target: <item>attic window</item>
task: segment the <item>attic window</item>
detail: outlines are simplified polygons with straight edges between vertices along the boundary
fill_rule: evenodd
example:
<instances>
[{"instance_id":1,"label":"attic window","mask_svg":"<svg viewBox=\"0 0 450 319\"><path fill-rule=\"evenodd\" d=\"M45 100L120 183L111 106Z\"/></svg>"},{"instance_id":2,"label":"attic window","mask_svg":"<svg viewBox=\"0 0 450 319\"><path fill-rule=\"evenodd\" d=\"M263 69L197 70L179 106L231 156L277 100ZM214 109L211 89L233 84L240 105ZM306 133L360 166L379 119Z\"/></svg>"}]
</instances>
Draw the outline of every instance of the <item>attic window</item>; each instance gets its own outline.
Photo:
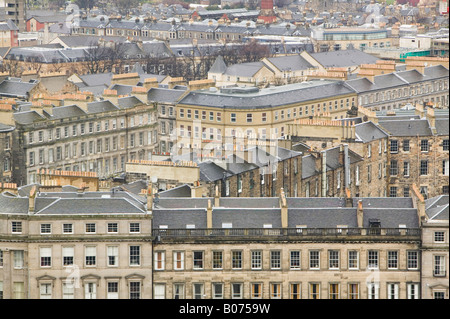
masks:
<instances>
[{"instance_id":1,"label":"attic window","mask_svg":"<svg viewBox=\"0 0 450 319\"><path fill-rule=\"evenodd\" d=\"M303 233L303 229L306 229L307 227L307 225L296 225L296 232L300 234Z\"/></svg>"},{"instance_id":2,"label":"attic window","mask_svg":"<svg viewBox=\"0 0 450 319\"><path fill-rule=\"evenodd\" d=\"M222 228L232 228L232 223L222 223Z\"/></svg>"},{"instance_id":3,"label":"attic window","mask_svg":"<svg viewBox=\"0 0 450 319\"><path fill-rule=\"evenodd\" d=\"M407 228L405 224L400 224L399 223L398 228L402 228L403 229Z\"/></svg>"},{"instance_id":4,"label":"attic window","mask_svg":"<svg viewBox=\"0 0 450 319\"><path fill-rule=\"evenodd\" d=\"M195 224L187 224L186 227L186 229L195 229Z\"/></svg>"},{"instance_id":5,"label":"attic window","mask_svg":"<svg viewBox=\"0 0 450 319\"><path fill-rule=\"evenodd\" d=\"M265 224L264 223L263 228L272 228L272 224Z\"/></svg>"},{"instance_id":6,"label":"attic window","mask_svg":"<svg viewBox=\"0 0 450 319\"><path fill-rule=\"evenodd\" d=\"M369 227L372 228L379 228L381 227L380 220L378 219L369 219Z\"/></svg>"},{"instance_id":7,"label":"attic window","mask_svg":"<svg viewBox=\"0 0 450 319\"><path fill-rule=\"evenodd\" d=\"M161 225L160 224L159 229L168 229L168 225Z\"/></svg>"}]
</instances>

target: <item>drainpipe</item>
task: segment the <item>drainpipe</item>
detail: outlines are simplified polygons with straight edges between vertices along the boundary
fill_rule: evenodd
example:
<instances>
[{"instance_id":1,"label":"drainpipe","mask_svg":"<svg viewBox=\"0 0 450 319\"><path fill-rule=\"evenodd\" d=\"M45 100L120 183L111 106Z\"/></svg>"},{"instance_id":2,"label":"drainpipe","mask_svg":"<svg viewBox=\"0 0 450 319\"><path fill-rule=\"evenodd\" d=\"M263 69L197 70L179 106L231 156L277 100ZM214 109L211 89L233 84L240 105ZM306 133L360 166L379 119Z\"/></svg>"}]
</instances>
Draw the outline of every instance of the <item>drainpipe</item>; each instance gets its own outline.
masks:
<instances>
[{"instance_id":1,"label":"drainpipe","mask_svg":"<svg viewBox=\"0 0 450 319\"><path fill-rule=\"evenodd\" d=\"M349 171L350 167L349 162L348 144L344 144L344 186L345 188L349 188L350 183L349 176Z\"/></svg>"},{"instance_id":2,"label":"drainpipe","mask_svg":"<svg viewBox=\"0 0 450 319\"><path fill-rule=\"evenodd\" d=\"M322 165L322 170L321 174L322 180L322 197L327 197L326 188L326 151L321 151Z\"/></svg>"}]
</instances>

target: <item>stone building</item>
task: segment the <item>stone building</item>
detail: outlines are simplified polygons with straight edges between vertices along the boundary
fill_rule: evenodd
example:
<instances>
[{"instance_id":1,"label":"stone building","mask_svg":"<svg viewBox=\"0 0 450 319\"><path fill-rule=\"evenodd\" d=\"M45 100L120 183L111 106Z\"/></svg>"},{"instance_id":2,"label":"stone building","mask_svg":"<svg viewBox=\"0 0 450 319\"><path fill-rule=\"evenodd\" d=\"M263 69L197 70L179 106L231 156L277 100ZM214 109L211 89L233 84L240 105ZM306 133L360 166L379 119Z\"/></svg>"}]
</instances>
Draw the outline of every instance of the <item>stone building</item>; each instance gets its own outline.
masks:
<instances>
[{"instance_id":1,"label":"stone building","mask_svg":"<svg viewBox=\"0 0 450 319\"><path fill-rule=\"evenodd\" d=\"M388 196L409 196L412 183L416 184L425 198L432 197L443 194L448 194L449 159L448 150L449 141L448 124L448 109L440 113L438 109L428 108L426 113L411 117L407 115L382 116L378 116L378 122L389 134L388 185Z\"/></svg>"},{"instance_id":2,"label":"stone building","mask_svg":"<svg viewBox=\"0 0 450 319\"><path fill-rule=\"evenodd\" d=\"M7 299L125 299L152 298L151 280L152 266L151 216L146 207L147 203L144 195L138 198L125 192L86 192L82 189L59 192L45 192L45 186L41 189L33 187L27 196L14 196L10 193L0 193L0 297Z\"/></svg>"},{"instance_id":3,"label":"stone building","mask_svg":"<svg viewBox=\"0 0 450 319\"><path fill-rule=\"evenodd\" d=\"M39 98L27 106L22 106L22 110L13 114L17 129L16 133L19 143L17 150L23 150L23 156L16 158L18 162L16 176L18 185L36 182L36 174L42 169L49 169L69 171L97 172L99 177L104 178L123 171L127 161L137 159L149 159L157 143L157 119L156 110L153 105L147 105L137 98L133 96L118 98L114 103L109 100L93 101L92 95L84 94Z\"/></svg>"},{"instance_id":4,"label":"stone building","mask_svg":"<svg viewBox=\"0 0 450 319\"><path fill-rule=\"evenodd\" d=\"M449 223L448 219L449 209L449 200L448 195L441 195L429 199L423 202L427 217L426 221L422 225L422 245L424 248L422 251L422 299L449 299L449 253L448 249L449 237Z\"/></svg>"},{"instance_id":5,"label":"stone building","mask_svg":"<svg viewBox=\"0 0 450 319\"><path fill-rule=\"evenodd\" d=\"M154 298L221 299L365 299L415 299L420 297L420 245L419 216L410 199L397 199L366 198L345 200L341 198L285 198L282 193L280 198L251 199L223 198L217 199L160 199L153 211L153 231L156 239L153 248L154 259L153 278Z\"/></svg>"},{"instance_id":6,"label":"stone building","mask_svg":"<svg viewBox=\"0 0 450 319\"><path fill-rule=\"evenodd\" d=\"M449 104L448 86L448 81L449 69L441 65L437 65L425 67L425 63L421 61L421 65L414 66L410 64L408 70L373 76L367 75L363 77L346 81L346 85L354 89L358 95L358 106L366 108L375 111L391 110L399 108L407 104L424 104L430 102L437 107L448 108Z\"/></svg>"}]
</instances>

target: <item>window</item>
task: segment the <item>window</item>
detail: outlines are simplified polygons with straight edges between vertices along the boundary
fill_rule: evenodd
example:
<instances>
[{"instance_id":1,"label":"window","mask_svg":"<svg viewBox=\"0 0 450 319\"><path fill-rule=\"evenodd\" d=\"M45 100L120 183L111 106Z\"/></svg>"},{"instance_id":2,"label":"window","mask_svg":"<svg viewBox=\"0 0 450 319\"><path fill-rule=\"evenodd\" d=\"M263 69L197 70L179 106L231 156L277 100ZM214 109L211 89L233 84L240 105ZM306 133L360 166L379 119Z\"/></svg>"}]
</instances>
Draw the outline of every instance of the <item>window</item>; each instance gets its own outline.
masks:
<instances>
[{"instance_id":1,"label":"window","mask_svg":"<svg viewBox=\"0 0 450 319\"><path fill-rule=\"evenodd\" d=\"M274 283L270 284L270 298L273 299L280 299L281 297L281 284L279 283Z\"/></svg>"},{"instance_id":2,"label":"window","mask_svg":"<svg viewBox=\"0 0 450 319\"><path fill-rule=\"evenodd\" d=\"M328 251L329 257L329 269L339 269L339 251L335 250L330 250Z\"/></svg>"},{"instance_id":3,"label":"window","mask_svg":"<svg viewBox=\"0 0 450 319\"><path fill-rule=\"evenodd\" d=\"M165 284L159 284L155 283L154 286L154 299L165 299Z\"/></svg>"},{"instance_id":4,"label":"window","mask_svg":"<svg viewBox=\"0 0 450 319\"><path fill-rule=\"evenodd\" d=\"M387 284L388 294L388 299L398 299L399 295L399 284L397 283L389 283Z\"/></svg>"},{"instance_id":5,"label":"window","mask_svg":"<svg viewBox=\"0 0 450 319\"><path fill-rule=\"evenodd\" d=\"M14 268L17 269L22 269L24 266L24 251L22 250L14 250L13 253Z\"/></svg>"},{"instance_id":6,"label":"window","mask_svg":"<svg viewBox=\"0 0 450 319\"><path fill-rule=\"evenodd\" d=\"M390 152L393 153L398 153L398 141L396 140L391 140L390 143Z\"/></svg>"},{"instance_id":7,"label":"window","mask_svg":"<svg viewBox=\"0 0 450 319\"><path fill-rule=\"evenodd\" d=\"M310 251L309 254L309 268L312 269L319 269L320 265L320 252L318 251Z\"/></svg>"},{"instance_id":8,"label":"window","mask_svg":"<svg viewBox=\"0 0 450 319\"><path fill-rule=\"evenodd\" d=\"M262 284L260 283L252 283L251 286L251 298L254 299L261 299L262 297Z\"/></svg>"},{"instance_id":9,"label":"window","mask_svg":"<svg viewBox=\"0 0 450 319\"><path fill-rule=\"evenodd\" d=\"M43 267L51 267L51 258L52 260L51 254L52 252L50 247L41 247L40 250L40 266Z\"/></svg>"},{"instance_id":10,"label":"window","mask_svg":"<svg viewBox=\"0 0 450 319\"><path fill-rule=\"evenodd\" d=\"M357 283L350 283L348 286L348 299L359 299L359 284Z\"/></svg>"},{"instance_id":11,"label":"window","mask_svg":"<svg viewBox=\"0 0 450 319\"><path fill-rule=\"evenodd\" d=\"M194 283L193 286L193 295L194 299L203 299L204 297L204 284L202 283Z\"/></svg>"},{"instance_id":12,"label":"window","mask_svg":"<svg viewBox=\"0 0 450 319\"><path fill-rule=\"evenodd\" d=\"M443 151L449 151L449 139L445 139L447 140L443 140Z\"/></svg>"},{"instance_id":13,"label":"window","mask_svg":"<svg viewBox=\"0 0 450 319\"><path fill-rule=\"evenodd\" d=\"M117 233L118 231L118 223L108 223L107 230L108 233Z\"/></svg>"},{"instance_id":14,"label":"window","mask_svg":"<svg viewBox=\"0 0 450 319\"><path fill-rule=\"evenodd\" d=\"M348 251L348 268L351 269L359 269L359 255L358 251L354 251L350 250L352 251Z\"/></svg>"},{"instance_id":15,"label":"window","mask_svg":"<svg viewBox=\"0 0 450 319\"><path fill-rule=\"evenodd\" d=\"M13 233L17 233L18 234L22 233L22 222L16 221L12 221L11 224L12 229L11 227L12 234Z\"/></svg>"},{"instance_id":16,"label":"window","mask_svg":"<svg viewBox=\"0 0 450 319\"><path fill-rule=\"evenodd\" d=\"M429 150L429 144L428 140L421 140L420 142L420 146L421 152L428 152Z\"/></svg>"},{"instance_id":17,"label":"window","mask_svg":"<svg viewBox=\"0 0 450 319\"><path fill-rule=\"evenodd\" d=\"M420 175L428 175L428 160L421 160L420 163Z\"/></svg>"},{"instance_id":18,"label":"window","mask_svg":"<svg viewBox=\"0 0 450 319\"><path fill-rule=\"evenodd\" d=\"M235 123L236 121L236 113L231 113L230 116L230 122Z\"/></svg>"},{"instance_id":19,"label":"window","mask_svg":"<svg viewBox=\"0 0 450 319\"><path fill-rule=\"evenodd\" d=\"M309 298L312 299L320 299L320 284L316 283L310 283L309 286Z\"/></svg>"},{"instance_id":20,"label":"window","mask_svg":"<svg viewBox=\"0 0 450 319\"><path fill-rule=\"evenodd\" d=\"M231 286L231 295L232 299L242 299L243 297L243 284L241 283L232 283Z\"/></svg>"},{"instance_id":21,"label":"window","mask_svg":"<svg viewBox=\"0 0 450 319\"><path fill-rule=\"evenodd\" d=\"M300 251L291 251L290 254L290 269L300 269L301 267L301 256Z\"/></svg>"},{"instance_id":22,"label":"window","mask_svg":"<svg viewBox=\"0 0 450 319\"><path fill-rule=\"evenodd\" d=\"M242 269L242 251L232 251L232 269Z\"/></svg>"},{"instance_id":23,"label":"window","mask_svg":"<svg viewBox=\"0 0 450 319\"><path fill-rule=\"evenodd\" d=\"M134 245L129 247L129 265L132 266L139 266L140 264L140 246L134 246Z\"/></svg>"},{"instance_id":24,"label":"window","mask_svg":"<svg viewBox=\"0 0 450 319\"><path fill-rule=\"evenodd\" d=\"M447 158L446 160L442 160L442 174L445 176L449 176L449 161Z\"/></svg>"},{"instance_id":25,"label":"window","mask_svg":"<svg viewBox=\"0 0 450 319\"><path fill-rule=\"evenodd\" d=\"M40 286L40 299L51 299L52 297L52 284L50 283L41 283Z\"/></svg>"},{"instance_id":26,"label":"window","mask_svg":"<svg viewBox=\"0 0 450 319\"><path fill-rule=\"evenodd\" d=\"M379 299L379 283L373 283L369 282L367 283L368 299Z\"/></svg>"},{"instance_id":27,"label":"window","mask_svg":"<svg viewBox=\"0 0 450 319\"><path fill-rule=\"evenodd\" d=\"M63 266L72 266L74 263L74 247L62 247Z\"/></svg>"},{"instance_id":28,"label":"window","mask_svg":"<svg viewBox=\"0 0 450 319\"><path fill-rule=\"evenodd\" d=\"M388 251L388 269L398 269L398 251Z\"/></svg>"},{"instance_id":29,"label":"window","mask_svg":"<svg viewBox=\"0 0 450 319\"><path fill-rule=\"evenodd\" d=\"M51 234L51 224L41 224L40 227L40 233L43 234Z\"/></svg>"},{"instance_id":30,"label":"window","mask_svg":"<svg viewBox=\"0 0 450 319\"><path fill-rule=\"evenodd\" d=\"M175 270L183 270L184 268L184 252L182 251L176 251L173 253L174 269Z\"/></svg>"},{"instance_id":31,"label":"window","mask_svg":"<svg viewBox=\"0 0 450 319\"><path fill-rule=\"evenodd\" d=\"M396 176L398 173L398 164L397 160L391 160L390 163L390 175L392 176Z\"/></svg>"},{"instance_id":32,"label":"window","mask_svg":"<svg viewBox=\"0 0 450 319\"><path fill-rule=\"evenodd\" d=\"M130 223L129 228L129 232L132 233L139 233L140 231L140 223Z\"/></svg>"},{"instance_id":33,"label":"window","mask_svg":"<svg viewBox=\"0 0 450 319\"><path fill-rule=\"evenodd\" d=\"M213 299L223 299L223 291L224 287L223 283L213 283L212 285L213 295Z\"/></svg>"},{"instance_id":34,"label":"window","mask_svg":"<svg viewBox=\"0 0 450 319\"><path fill-rule=\"evenodd\" d=\"M433 275L438 277L445 276L447 276L446 275L445 256L435 255L434 258L433 263L434 261L434 268L433 266L434 271Z\"/></svg>"},{"instance_id":35,"label":"window","mask_svg":"<svg viewBox=\"0 0 450 319\"><path fill-rule=\"evenodd\" d=\"M290 299L300 299L301 297L301 290L300 283L291 283L290 286Z\"/></svg>"},{"instance_id":36,"label":"window","mask_svg":"<svg viewBox=\"0 0 450 319\"><path fill-rule=\"evenodd\" d=\"M262 252L260 251L251 251L251 269L261 269L262 267Z\"/></svg>"},{"instance_id":37,"label":"window","mask_svg":"<svg viewBox=\"0 0 450 319\"><path fill-rule=\"evenodd\" d=\"M86 226L85 231L87 233L95 233L96 231L96 224L94 223L86 223L85 228Z\"/></svg>"},{"instance_id":38,"label":"window","mask_svg":"<svg viewBox=\"0 0 450 319\"><path fill-rule=\"evenodd\" d=\"M436 291L432 293L434 294L433 295L434 299L445 299L445 292L441 291Z\"/></svg>"},{"instance_id":39,"label":"window","mask_svg":"<svg viewBox=\"0 0 450 319\"><path fill-rule=\"evenodd\" d=\"M263 112L261 116L261 118L262 122L266 122L267 120L267 113L265 112Z\"/></svg>"},{"instance_id":40,"label":"window","mask_svg":"<svg viewBox=\"0 0 450 319\"><path fill-rule=\"evenodd\" d=\"M410 163L408 162L404 162L403 172L403 176L405 177L409 177L410 175Z\"/></svg>"},{"instance_id":41,"label":"window","mask_svg":"<svg viewBox=\"0 0 450 319\"><path fill-rule=\"evenodd\" d=\"M281 251L271 251L270 254L270 263L271 269L281 269Z\"/></svg>"},{"instance_id":42,"label":"window","mask_svg":"<svg viewBox=\"0 0 450 319\"><path fill-rule=\"evenodd\" d=\"M165 268L165 252L161 251L156 251L158 252L154 252L154 269L157 270L164 270Z\"/></svg>"},{"instance_id":43,"label":"window","mask_svg":"<svg viewBox=\"0 0 450 319\"><path fill-rule=\"evenodd\" d=\"M118 291L119 287L119 283L117 282L107 282L107 299L119 299L119 295Z\"/></svg>"},{"instance_id":44,"label":"window","mask_svg":"<svg viewBox=\"0 0 450 319\"><path fill-rule=\"evenodd\" d=\"M405 152L409 152L410 150L410 140L404 140L403 143L403 151Z\"/></svg>"},{"instance_id":45,"label":"window","mask_svg":"<svg viewBox=\"0 0 450 319\"><path fill-rule=\"evenodd\" d=\"M445 242L445 233L442 231L438 231L434 232L434 242L438 243L442 243Z\"/></svg>"},{"instance_id":46,"label":"window","mask_svg":"<svg viewBox=\"0 0 450 319\"><path fill-rule=\"evenodd\" d=\"M140 299L141 297L141 282L137 282L133 281L129 283L129 298L132 299Z\"/></svg>"},{"instance_id":47,"label":"window","mask_svg":"<svg viewBox=\"0 0 450 319\"><path fill-rule=\"evenodd\" d=\"M419 284L417 283L409 283L411 284L407 284L407 299L419 299Z\"/></svg>"},{"instance_id":48,"label":"window","mask_svg":"<svg viewBox=\"0 0 450 319\"><path fill-rule=\"evenodd\" d=\"M371 269L378 269L378 264L379 260L378 255L378 251L374 250L369 250L368 253L368 268Z\"/></svg>"},{"instance_id":49,"label":"window","mask_svg":"<svg viewBox=\"0 0 450 319\"><path fill-rule=\"evenodd\" d=\"M215 269L222 269L223 267L223 252L221 251L213 251L212 254L212 268Z\"/></svg>"},{"instance_id":50,"label":"window","mask_svg":"<svg viewBox=\"0 0 450 319\"><path fill-rule=\"evenodd\" d=\"M73 224L63 224L63 233L67 234L68 233L73 233Z\"/></svg>"},{"instance_id":51,"label":"window","mask_svg":"<svg viewBox=\"0 0 450 319\"><path fill-rule=\"evenodd\" d=\"M176 299L183 299L185 298L184 294L185 288L184 284L180 283L175 283L173 286L173 298Z\"/></svg>"},{"instance_id":52,"label":"window","mask_svg":"<svg viewBox=\"0 0 450 319\"><path fill-rule=\"evenodd\" d=\"M407 256L407 268L410 269L418 269L418 251L408 251Z\"/></svg>"},{"instance_id":53,"label":"window","mask_svg":"<svg viewBox=\"0 0 450 319\"><path fill-rule=\"evenodd\" d=\"M338 283L330 283L329 286L329 299L339 299L340 297L340 287Z\"/></svg>"},{"instance_id":54,"label":"window","mask_svg":"<svg viewBox=\"0 0 450 319\"><path fill-rule=\"evenodd\" d=\"M251 123L252 121L252 113L247 113L246 119L247 117L247 123Z\"/></svg>"},{"instance_id":55,"label":"window","mask_svg":"<svg viewBox=\"0 0 450 319\"><path fill-rule=\"evenodd\" d=\"M95 266L96 264L96 247L94 246L86 246L85 249L85 265L88 266Z\"/></svg>"},{"instance_id":56,"label":"window","mask_svg":"<svg viewBox=\"0 0 450 319\"><path fill-rule=\"evenodd\" d=\"M63 295L63 299L74 299L74 287L73 283L63 283L62 289Z\"/></svg>"},{"instance_id":57,"label":"window","mask_svg":"<svg viewBox=\"0 0 450 319\"><path fill-rule=\"evenodd\" d=\"M391 186L389 189L389 197L397 197L397 192L398 190L396 186Z\"/></svg>"}]
</instances>

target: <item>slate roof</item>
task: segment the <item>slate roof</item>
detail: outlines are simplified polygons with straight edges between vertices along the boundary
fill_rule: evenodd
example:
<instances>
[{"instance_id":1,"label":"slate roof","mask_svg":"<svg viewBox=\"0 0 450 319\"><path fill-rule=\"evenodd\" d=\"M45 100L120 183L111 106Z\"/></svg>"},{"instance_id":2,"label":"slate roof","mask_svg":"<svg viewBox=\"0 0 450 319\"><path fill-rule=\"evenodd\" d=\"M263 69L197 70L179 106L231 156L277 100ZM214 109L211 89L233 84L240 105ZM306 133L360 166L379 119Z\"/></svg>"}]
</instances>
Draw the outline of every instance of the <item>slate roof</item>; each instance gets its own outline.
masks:
<instances>
[{"instance_id":1,"label":"slate roof","mask_svg":"<svg viewBox=\"0 0 450 319\"><path fill-rule=\"evenodd\" d=\"M393 136L432 136L433 134L427 119L421 119L417 120L397 120L383 121L379 121L379 125L383 128Z\"/></svg>"},{"instance_id":2,"label":"slate roof","mask_svg":"<svg viewBox=\"0 0 450 319\"><path fill-rule=\"evenodd\" d=\"M188 184L184 184L170 189L165 191L158 192L158 196L161 198L167 198L182 197L186 198L191 196L191 188Z\"/></svg>"},{"instance_id":3,"label":"slate roof","mask_svg":"<svg viewBox=\"0 0 450 319\"><path fill-rule=\"evenodd\" d=\"M426 200L425 203L426 213L429 219L432 220L447 220L448 222L449 216L449 195L440 195Z\"/></svg>"},{"instance_id":4,"label":"slate roof","mask_svg":"<svg viewBox=\"0 0 450 319\"><path fill-rule=\"evenodd\" d=\"M449 119L447 118L445 119L436 119L435 121L436 133L437 135L441 135L448 136L449 134Z\"/></svg>"},{"instance_id":5,"label":"slate roof","mask_svg":"<svg viewBox=\"0 0 450 319\"><path fill-rule=\"evenodd\" d=\"M0 83L0 96L18 98L27 98L29 93L37 84L38 83L32 83L19 81L15 81L6 79Z\"/></svg>"},{"instance_id":6,"label":"slate roof","mask_svg":"<svg viewBox=\"0 0 450 319\"><path fill-rule=\"evenodd\" d=\"M305 179L309 177L313 176L317 174L317 171L315 167L315 158L311 155L307 155L303 157L302 158L302 179Z\"/></svg>"},{"instance_id":7,"label":"slate roof","mask_svg":"<svg viewBox=\"0 0 450 319\"><path fill-rule=\"evenodd\" d=\"M380 139L388 137L388 134L382 130L379 126L370 121L366 122L365 122L358 124L355 125L355 132L357 139L358 139L365 143L370 142L374 140Z\"/></svg>"},{"instance_id":8,"label":"slate roof","mask_svg":"<svg viewBox=\"0 0 450 319\"><path fill-rule=\"evenodd\" d=\"M301 56L299 55L294 55L290 56L286 56L276 57L267 58L267 60L271 62L274 66L276 66L278 70L282 71L291 70L306 70L314 67L310 63Z\"/></svg>"},{"instance_id":9,"label":"slate roof","mask_svg":"<svg viewBox=\"0 0 450 319\"><path fill-rule=\"evenodd\" d=\"M311 81L299 83L291 84L279 87L261 89L256 92L248 93L224 93L224 90L213 92L206 90L192 91L180 100L179 104L207 106L211 107L233 109L253 109L273 107L305 101L315 100L315 99L353 93L353 90L343 85L343 82L331 81Z\"/></svg>"},{"instance_id":10,"label":"slate roof","mask_svg":"<svg viewBox=\"0 0 450 319\"><path fill-rule=\"evenodd\" d=\"M88 192L81 194L75 192L65 191L63 192L42 192L38 193L35 199L35 215L42 215L46 214L53 215L67 215L65 214L84 215L113 214L141 214L146 213L145 203L138 200L130 194L125 192ZM28 214L28 197L29 191L22 190L23 195L17 196L8 196L4 193L0 194L0 213L15 214ZM33 185L28 185L27 190Z\"/></svg>"},{"instance_id":11,"label":"slate roof","mask_svg":"<svg viewBox=\"0 0 450 319\"><path fill-rule=\"evenodd\" d=\"M288 208L288 228L295 228L299 225L305 225L309 228L335 228L340 225L345 225L350 228L357 228L357 207L345 207L345 200L341 198L287 198ZM279 198L220 198L220 207L212 207L212 228L222 228L224 223L231 223L233 228L263 228L265 224L271 224L273 229L281 227L281 210L279 206ZM363 198L363 227L368 228L370 219L379 219L382 228L399 228L399 225L404 225L408 228L419 228L418 211L412 207L411 199L395 198ZM171 209L163 208L153 210L153 218L154 228L159 228L160 225L166 225L170 228L186 228L186 224L194 224L196 228L206 228L206 207L197 206L183 209L175 208ZM186 203L198 199L184 198ZM178 201L184 200L178 197Z\"/></svg>"},{"instance_id":12,"label":"slate roof","mask_svg":"<svg viewBox=\"0 0 450 319\"><path fill-rule=\"evenodd\" d=\"M48 116L52 119L59 119L73 117L82 116L88 114L82 109L76 105L70 105L66 106L53 107L52 110L51 114Z\"/></svg>"},{"instance_id":13,"label":"slate roof","mask_svg":"<svg viewBox=\"0 0 450 319\"><path fill-rule=\"evenodd\" d=\"M198 164L199 169L200 173L200 181L213 182L219 180L220 180L225 176L229 176L230 174L228 171L213 162L207 162L203 162Z\"/></svg>"},{"instance_id":14,"label":"slate roof","mask_svg":"<svg viewBox=\"0 0 450 319\"><path fill-rule=\"evenodd\" d=\"M352 50L344 50L334 51L315 53L311 53L312 57L325 67L343 67L358 66L362 64L373 64L380 59L376 57L359 50L354 49Z\"/></svg>"},{"instance_id":15,"label":"slate roof","mask_svg":"<svg viewBox=\"0 0 450 319\"><path fill-rule=\"evenodd\" d=\"M149 102L155 101L154 102L170 103L174 103L178 101L181 96L185 93L185 90L177 89L156 88L152 88L148 91L147 98Z\"/></svg>"}]
</instances>

